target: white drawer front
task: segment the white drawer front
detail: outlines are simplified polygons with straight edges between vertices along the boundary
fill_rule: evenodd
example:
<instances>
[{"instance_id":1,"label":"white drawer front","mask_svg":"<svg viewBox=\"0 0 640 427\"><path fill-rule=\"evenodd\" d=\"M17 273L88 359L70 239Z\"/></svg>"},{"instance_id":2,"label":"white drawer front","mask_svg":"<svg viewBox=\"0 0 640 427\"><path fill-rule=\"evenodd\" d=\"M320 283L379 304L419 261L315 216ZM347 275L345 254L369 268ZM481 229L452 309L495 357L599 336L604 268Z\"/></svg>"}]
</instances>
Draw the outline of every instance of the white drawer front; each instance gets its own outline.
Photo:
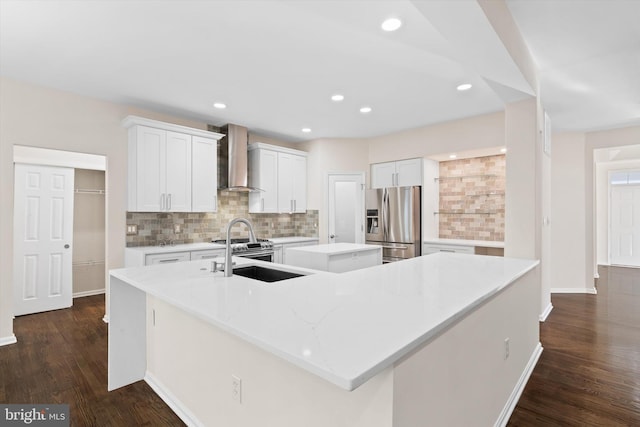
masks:
<instances>
[{"instance_id":1,"label":"white drawer front","mask_svg":"<svg viewBox=\"0 0 640 427\"><path fill-rule=\"evenodd\" d=\"M173 252L175 253L170 253L154 254L146 255L145 261L145 265L161 264L179 262L188 261L191 259L190 252Z\"/></svg>"}]
</instances>

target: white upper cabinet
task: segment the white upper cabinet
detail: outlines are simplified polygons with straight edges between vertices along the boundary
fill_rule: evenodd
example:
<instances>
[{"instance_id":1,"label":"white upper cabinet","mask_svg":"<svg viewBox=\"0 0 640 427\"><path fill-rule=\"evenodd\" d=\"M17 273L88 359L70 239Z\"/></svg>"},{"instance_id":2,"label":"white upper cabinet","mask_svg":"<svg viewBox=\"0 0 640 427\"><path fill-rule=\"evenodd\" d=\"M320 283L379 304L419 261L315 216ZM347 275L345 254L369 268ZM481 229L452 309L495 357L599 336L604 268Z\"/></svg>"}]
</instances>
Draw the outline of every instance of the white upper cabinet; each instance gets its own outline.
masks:
<instances>
[{"instance_id":1,"label":"white upper cabinet","mask_svg":"<svg viewBox=\"0 0 640 427\"><path fill-rule=\"evenodd\" d=\"M192 212L217 212L217 167L211 165L217 165L217 141L213 139L196 136L192 136Z\"/></svg>"},{"instance_id":2,"label":"white upper cabinet","mask_svg":"<svg viewBox=\"0 0 640 427\"><path fill-rule=\"evenodd\" d=\"M306 212L306 152L260 143L249 144L249 178L250 186L259 188L264 191L249 193L249 212L254 213L283 213Z\"/></svg>"},{"instance_id":3,"label":"white upper cabinet","mask_svg":"<svg viewBox=\"0 0 640 427\"><path fill-rule=\"evenodd\" d=\"M166 197L164 210L171 212L191 212L192 165L192 138L190 135L174 132L166 132L166 160L165 164L166 184L165 189ZM216 168L214 164L211 168Z\"/></svg>"},{"instance_id":4,"label":"white upper cabinet","mask_svg":"<svg viewBox=\"0 0 640 427\"><path fill-rule=\"evenodd\" d=\"M279 153L278 158L278 208L280 212L302 213L306 212L306 157L304 156L286 153Z\"/></svg>"},{"instance_id":5,"label":"white upper cabinet","mask_svg":"<svg viewBox=\"0 0 640 427\"><path fill-rule=\"evenodd\" d=\"M259 149L250 149L248 158L249 170L249 186L261 189L263 191L254 191L249 194L249 212L254 213L278 213L278 152L271 149L261 148Z\"/></svg>"},{"instance_id":6,"label":"white upper cabinet","mask_svg":"<svg viewBox=\"0 0 640 427\"><path fill-rule=\"evenodd\" d=\"M217 174L217 142L223 135L133 116L129 116L123 121L123 125L129 129L128 162L128 210L136 212L194 212L215 211L216 206Z\"/></svg>"},{"instance_id":7,"label":"white upper cabinet","mask_svg":"<svg viewBox=\"0 0 640 427\"><path fill-rule=\"evenodd\" d=\"M422 168L423 158L417 158L390 162L371 164L371 188L376 188L423 185L423 179Z\"/></svg>"}]
</instances>

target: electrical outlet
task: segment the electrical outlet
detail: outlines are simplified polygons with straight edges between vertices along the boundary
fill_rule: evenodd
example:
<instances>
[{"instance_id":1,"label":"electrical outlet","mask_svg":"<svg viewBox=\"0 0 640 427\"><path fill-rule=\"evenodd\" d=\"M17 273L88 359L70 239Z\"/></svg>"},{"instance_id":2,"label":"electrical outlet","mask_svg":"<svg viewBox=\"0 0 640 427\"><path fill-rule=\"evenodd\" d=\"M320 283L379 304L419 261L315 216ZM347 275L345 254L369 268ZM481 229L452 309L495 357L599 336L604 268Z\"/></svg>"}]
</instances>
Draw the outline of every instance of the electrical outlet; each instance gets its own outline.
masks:
<instances>
[{"instance_id":1,"label":"electrical outlet","mask_svg":"<svg viewBox=\"0 0 640 427\"><path fill-rule=\"evenodd\" d=\"M128 224L127 227L127 235L137 235L138 233L138 226L135 224L132 225Z\"/></svg>"},{"instance_id":2,"label":"electrical outlet","mask_svg":"<svg viewBox=\"0 0 640 427\"><path fill-rule=\"evenodd\" d=\"M242 380L238 377L234 375L232 375L232 399L237 402L240 403L242 402Z\"/></svg>"},{"instance_id":3,"label":"electrical outlet","mask_svg":"<svg viewBox=\"0 0 640 427\"><path fill-rule=\"evenodd\" d=\"M510 343L510 339L508 338L507 337L504 341L504 358L505 360L509 358L510 353L510 349L509 347Z\"/></svg>"},{"instance_id":4,"label":"electrical outlet","mask_svg":"<svg viewBox=\"0 0 640 427\"><path fill-rule=\"evenodd\" d=\"M174 224L174 233L177 234L181 233L181 224Z\"/></svg>"}]
</instances>

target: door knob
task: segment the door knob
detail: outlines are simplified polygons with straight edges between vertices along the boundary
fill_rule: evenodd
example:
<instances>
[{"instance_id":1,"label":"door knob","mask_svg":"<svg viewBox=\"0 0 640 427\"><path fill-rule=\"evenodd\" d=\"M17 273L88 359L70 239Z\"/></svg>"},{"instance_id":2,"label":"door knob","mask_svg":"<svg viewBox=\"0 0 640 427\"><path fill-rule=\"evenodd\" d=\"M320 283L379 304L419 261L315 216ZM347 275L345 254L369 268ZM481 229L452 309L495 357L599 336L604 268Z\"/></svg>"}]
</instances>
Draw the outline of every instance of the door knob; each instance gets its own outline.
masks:
<instances>
[{"instance_id":1,"label":"door knob","mask_svg":"<svg viewBox=\"0 0 640 427\"><path fill-rule=\"evenodd\" d=\"M64 247L66 249L67 249L71 246L69 244L65 244Z\"/></svg>"},{"instance_id":2,"label":"door knob","mask_svg":"<svg viewBox=\"0 0 640 427\"><path fill-rule=\"evenodd\" d=\"M335 236L336 235L332 234L329 236L331 239L335 238Z\"/></svg>"}]
</instances>

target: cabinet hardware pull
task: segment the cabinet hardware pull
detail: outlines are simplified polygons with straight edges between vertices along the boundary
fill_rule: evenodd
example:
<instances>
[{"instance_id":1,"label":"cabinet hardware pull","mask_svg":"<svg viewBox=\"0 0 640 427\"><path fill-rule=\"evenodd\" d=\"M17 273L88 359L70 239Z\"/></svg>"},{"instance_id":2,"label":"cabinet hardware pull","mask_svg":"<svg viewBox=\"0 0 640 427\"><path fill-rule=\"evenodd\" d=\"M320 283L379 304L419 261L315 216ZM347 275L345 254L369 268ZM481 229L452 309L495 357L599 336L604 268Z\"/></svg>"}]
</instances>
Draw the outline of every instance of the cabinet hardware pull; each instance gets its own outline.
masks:
<instances>
[{"instance_id":1,"label":"cabinet hardware pull","mask_svg":"<svg viewBox=\"0 0 640 427\"><path fill-rule=\"evenodd\" d=\"M165 259L159 260L160 263L177 262L180 260L177 258L173 258L175 259Z\"/></svg>"},{"instance_id":2,"label":"cabinet hardware pull","mask_svg":"<svg viewBox=\"0 0 640 427\"><path fill-rule=\"evenodd\" d=\"M172 204L171 201L171 193L169 193L167 198L168 202L167 204L168 204L167 210L171 210L172 206L170 205Z\"/></svg>"},{"instance_id":3,"label":"cabinet hardware pull","mask_svg":"<svg viewBox=\"0 0 640 427\"><path fill-rule=\"evenodd\" d=\"M389 249L398 249L405 250L409 248L406 246L394 246L382 245L382 248Z\"/></svg>"},{"instance_id":4,"label":"cabinet hardware pull","mask_svg":"<svg viewBox=\"0 0 640 427\"><path fill-rule=\"evenodd\" d=\"M165 210L165 194L163 193L161 194L160 203L160 211Z\"/></svg>"}]
</instances>

